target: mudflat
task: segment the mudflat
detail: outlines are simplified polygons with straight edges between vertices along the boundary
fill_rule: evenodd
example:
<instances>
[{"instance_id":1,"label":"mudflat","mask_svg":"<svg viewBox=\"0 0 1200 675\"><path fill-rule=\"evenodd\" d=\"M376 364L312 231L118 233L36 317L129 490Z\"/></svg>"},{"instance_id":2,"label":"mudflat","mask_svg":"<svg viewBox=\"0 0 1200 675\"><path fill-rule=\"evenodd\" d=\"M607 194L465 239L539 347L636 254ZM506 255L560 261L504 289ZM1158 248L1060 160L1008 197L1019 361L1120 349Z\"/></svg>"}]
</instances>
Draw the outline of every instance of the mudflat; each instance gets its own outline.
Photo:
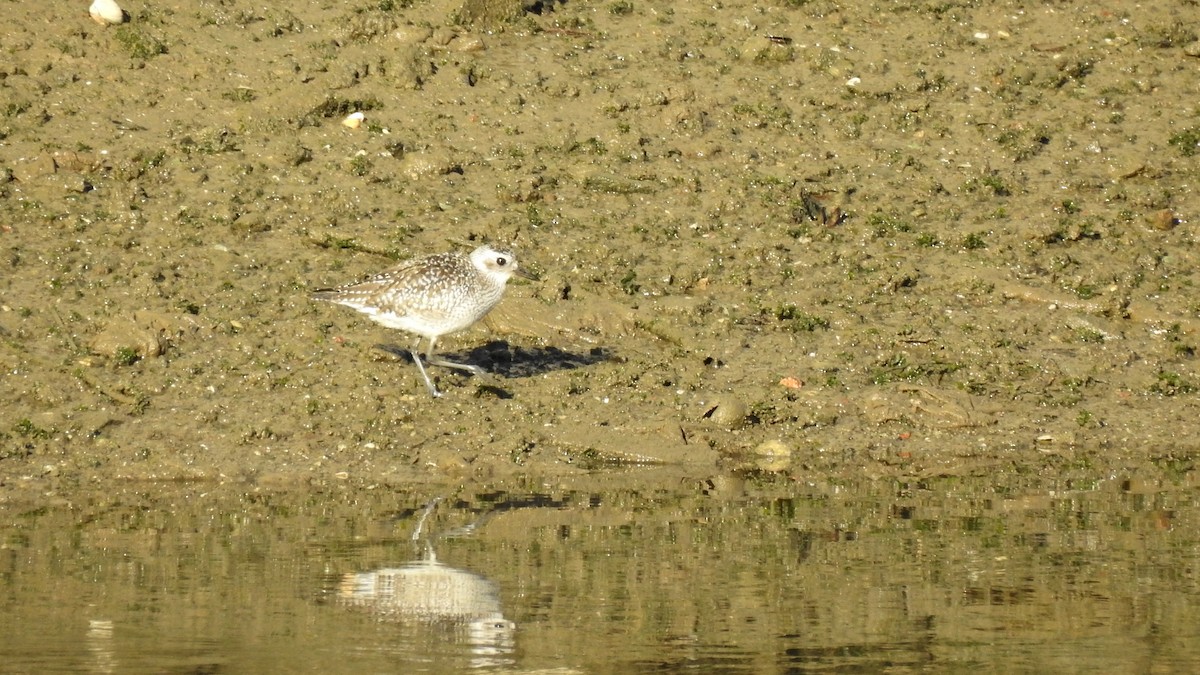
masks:
<instances>
[{"instance_id":1,"label":"mudflat","mask_svg":"<svg viewBox=\"0 0 1200 675\"><path fill-rule=\"evenodd\" d=\"M352 3L128 3L129 22L101 27L80 3L10 3L0 71L0 497L18 503L109 491L129 481L232 481L260 487L506 481L571 474L579 481L611 465L677 466L681 476L742 474L768 481L1016 472L1106 475L1116 466L1154 480L1191 481L1196 454L1197 386L1200 47L1188 4L1156 3L1129 10L1086 3L582 2L375 2ZM441 340L446 357L487 368L488 378L434 369L443 398L430 398L406 352L412 337L308 297L312 289L361 278L411 257L488 242L512 246L538 281L515 280L485 327Z\"/></svg>"}]
</instances>

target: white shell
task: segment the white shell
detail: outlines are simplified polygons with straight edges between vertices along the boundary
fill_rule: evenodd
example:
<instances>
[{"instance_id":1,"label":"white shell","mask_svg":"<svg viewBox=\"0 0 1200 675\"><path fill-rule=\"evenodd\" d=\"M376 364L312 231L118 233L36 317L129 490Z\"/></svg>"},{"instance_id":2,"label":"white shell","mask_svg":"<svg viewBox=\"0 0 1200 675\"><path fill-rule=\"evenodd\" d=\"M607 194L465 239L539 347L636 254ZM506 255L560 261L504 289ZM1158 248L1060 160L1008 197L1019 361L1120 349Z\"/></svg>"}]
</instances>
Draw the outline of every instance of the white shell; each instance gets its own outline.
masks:
<instances>
[{"instance_id":1,"label":"white shell","mask_svg":"<svg viewBox=\"0 0 1200 675\"><path fill-rule=\"evenodd\" d=\"M124 22L127 16L122 8L113 0L94 0L89 8L89 12L94 21L103 25L119 24Z\"/></svg>"},{"instance_id":2,"label":"white shell","mask_svg":"<svg viewBox=\"0 0 1200 675\"><path fill-rule=\"evenodd\" d=\"M342 125L348 128L355 129L360 127L365 119L365 115L362 111L352 113L342 120Z\"/></svg>"}]
</instances>

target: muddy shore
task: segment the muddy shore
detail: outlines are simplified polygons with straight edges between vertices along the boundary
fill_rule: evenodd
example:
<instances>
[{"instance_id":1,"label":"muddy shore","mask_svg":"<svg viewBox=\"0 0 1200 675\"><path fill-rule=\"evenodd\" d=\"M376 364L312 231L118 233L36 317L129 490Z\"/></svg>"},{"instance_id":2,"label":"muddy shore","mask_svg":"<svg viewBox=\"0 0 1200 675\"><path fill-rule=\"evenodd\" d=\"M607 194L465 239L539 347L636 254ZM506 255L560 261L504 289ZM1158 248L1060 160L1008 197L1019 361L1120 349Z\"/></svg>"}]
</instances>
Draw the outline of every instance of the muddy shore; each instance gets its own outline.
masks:
<instances>
[{"instance_id":1,"label":"muddy shore","mask_svg":"<svg viewBox=\"0 0 1200 675\"><path fill-rule=\"evenodd\" d=\"M1125 470L1154 480L1189 481L1195 467L1198 400L1200 50L1188 3L1105 10L1084 2L1028 3L644 2L486 3L382 1L269 8L239 2L127 3L128 23L96 25L83 2L9 5L0 83L0 500L23 503L112 490L130 481L239 481L258 486L549 481L627 465L666 464L687 477L749 476L768 481L1016 472L1090 476ZM489 379L436 371L444 398L429 398L405 352L411 338L307 297L311 289L356 280L410 257L484 242L511 244L540 280L515 282L487 325L442 341L447 354L488 368Z\"/></svg>"}]
</instances>

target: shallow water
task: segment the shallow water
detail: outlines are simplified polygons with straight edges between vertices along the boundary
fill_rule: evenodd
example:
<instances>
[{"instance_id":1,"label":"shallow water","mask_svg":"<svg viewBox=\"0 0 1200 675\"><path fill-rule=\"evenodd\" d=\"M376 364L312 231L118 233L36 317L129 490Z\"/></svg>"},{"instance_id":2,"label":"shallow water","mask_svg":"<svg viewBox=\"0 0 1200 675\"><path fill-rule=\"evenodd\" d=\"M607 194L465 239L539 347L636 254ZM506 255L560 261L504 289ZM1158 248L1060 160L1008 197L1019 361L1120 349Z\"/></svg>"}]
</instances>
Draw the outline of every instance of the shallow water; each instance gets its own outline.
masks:
<instances>
[{"instance_id":1,"label":"shallow water","mask_svg":"<svg viewBox=\"0 0 1200 675\"><path fill-rule=\"evenodd\" d=\"M261 492L245 485L130 485L120 494L29 511L4 506L0 588L0 659L6 672L456 672L472 668L509 671L561 668L566 672L713 671L736 672L939 670L1162 672L1188 670L1200 661L1198 494L1190 487L1142 485L1123 477L1079 485L1040 477L845 484L747 483L733 477L689 480L632 472L606 477L614 487L581 492L567 485L517 491L485 485L434 494L385 488Z\"/></svg>"}]
</instances>

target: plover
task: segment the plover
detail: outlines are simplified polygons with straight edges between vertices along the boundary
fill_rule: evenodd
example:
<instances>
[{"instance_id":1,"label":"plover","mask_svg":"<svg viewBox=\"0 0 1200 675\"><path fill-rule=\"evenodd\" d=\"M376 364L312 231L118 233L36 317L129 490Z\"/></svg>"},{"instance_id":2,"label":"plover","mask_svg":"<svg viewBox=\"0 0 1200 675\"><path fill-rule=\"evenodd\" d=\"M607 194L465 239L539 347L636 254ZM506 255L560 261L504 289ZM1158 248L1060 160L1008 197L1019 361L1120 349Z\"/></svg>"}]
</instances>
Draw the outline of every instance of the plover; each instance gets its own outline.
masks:
<instances>
[{"instance_id":1,"label":"plover","mask_svg":"<svg viewBox=\"0 0 1200 675\"><path fill-rule=\"evenodd\" d=\"M442 395L427 374L419 352L421 337L429 341L424 354L426 363L466 371L476 375L484 374L483 369L473 365L456 363L437 358L433 354L438 338L468 328L482 318L500 302L510 276L515 274L527 278L534 278L519 268L516 257L508 249L483 245L468 254L457 252L436 254L407 261L358 283L314 291L312 298L353 307L381 325L415 334L417 338L410 352L431 395L437 397Z\"/></svg>"}]
</instances>

